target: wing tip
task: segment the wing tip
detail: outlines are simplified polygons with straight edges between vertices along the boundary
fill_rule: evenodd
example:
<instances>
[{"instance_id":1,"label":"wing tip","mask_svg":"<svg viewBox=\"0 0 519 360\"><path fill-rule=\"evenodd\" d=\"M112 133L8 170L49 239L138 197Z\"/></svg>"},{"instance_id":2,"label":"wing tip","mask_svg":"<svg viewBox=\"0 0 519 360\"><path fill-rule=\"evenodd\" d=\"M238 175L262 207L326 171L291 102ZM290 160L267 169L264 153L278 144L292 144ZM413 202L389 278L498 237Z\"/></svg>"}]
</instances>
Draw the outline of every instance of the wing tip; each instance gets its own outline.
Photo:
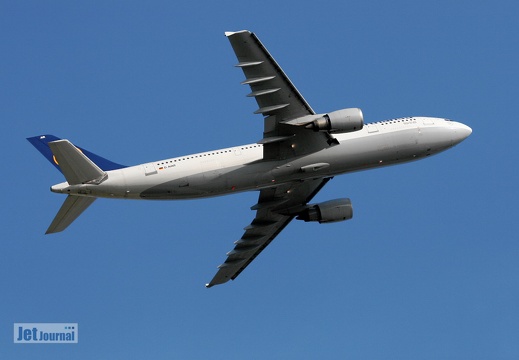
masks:
<instances>
[{"instance_id":1,"label":"wing tip","mask_svg":"<svg viewBox=\"0 0 519 360\"><path fill-rule=\"evenodd\" d=\"M242 33L244 33L245 32L250 34L251 32L248 30L242 30L234 32L228 31L227 31L224 33L226 37L229 37L235 34Z\"/></svg>"}]
</instances>

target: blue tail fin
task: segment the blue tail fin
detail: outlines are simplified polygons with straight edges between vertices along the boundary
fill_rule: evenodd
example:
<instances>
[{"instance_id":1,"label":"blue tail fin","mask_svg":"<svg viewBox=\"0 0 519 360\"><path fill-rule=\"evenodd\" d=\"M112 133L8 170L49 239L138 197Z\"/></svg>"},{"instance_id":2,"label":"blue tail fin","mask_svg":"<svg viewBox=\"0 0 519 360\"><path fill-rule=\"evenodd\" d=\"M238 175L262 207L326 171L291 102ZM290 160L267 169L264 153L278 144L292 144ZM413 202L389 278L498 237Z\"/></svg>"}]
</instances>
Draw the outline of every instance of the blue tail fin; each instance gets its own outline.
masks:
<instances>
[{"instance_id":1,"label":"blue tail fin","mask_svg":"<svg viewBox=\"0 0 519 360\"><path fill-rule=\"evenodd\" d=\"M56 141L61 139L53 135L40 135L36 136L27 138L27 139L45 158L61 172L61 170L48 144L49 142ZM76 147L85 155L100 168L104 171L107 171L119 169L127 167L127 166L115 163L102 157L92 153L80 147Z\"/></svg>"}]
</instances>

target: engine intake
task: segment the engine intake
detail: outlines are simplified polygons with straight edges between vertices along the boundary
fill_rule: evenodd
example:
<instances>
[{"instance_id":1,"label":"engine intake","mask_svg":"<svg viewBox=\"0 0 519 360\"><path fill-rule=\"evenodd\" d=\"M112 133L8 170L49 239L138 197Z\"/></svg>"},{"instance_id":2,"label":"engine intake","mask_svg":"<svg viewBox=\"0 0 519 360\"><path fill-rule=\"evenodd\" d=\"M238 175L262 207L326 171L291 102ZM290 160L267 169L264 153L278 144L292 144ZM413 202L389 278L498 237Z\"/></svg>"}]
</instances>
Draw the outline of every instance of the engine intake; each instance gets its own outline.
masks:
<instances>
[{"instance_id":1,"label":"engine intake","mask_svg":"<svg viewBox=\"0 0 519 360\"><path fill-rule=\"evenodd\" d=\"M331 133L346 133L361 130L363 127L363 115L361 109L357 108L349 108L328 113L304 126L308 129L311 129L316 132L321 131L327 131Z\"/></svg>"},{"instance_id":2,"label":"engine intake","mask_svg":"<svg viewBox=\"0 0 519 360\"><path fill-rule=\"evenodd\" d=\"M320 223L327 223L343 221L351 219L353 216L353 211L350 199L345 198L343 199L336 199L317 204L310 205L298 215L296 219L306 221L304 222L317 221Z\"/></svg>"}]
</instances>

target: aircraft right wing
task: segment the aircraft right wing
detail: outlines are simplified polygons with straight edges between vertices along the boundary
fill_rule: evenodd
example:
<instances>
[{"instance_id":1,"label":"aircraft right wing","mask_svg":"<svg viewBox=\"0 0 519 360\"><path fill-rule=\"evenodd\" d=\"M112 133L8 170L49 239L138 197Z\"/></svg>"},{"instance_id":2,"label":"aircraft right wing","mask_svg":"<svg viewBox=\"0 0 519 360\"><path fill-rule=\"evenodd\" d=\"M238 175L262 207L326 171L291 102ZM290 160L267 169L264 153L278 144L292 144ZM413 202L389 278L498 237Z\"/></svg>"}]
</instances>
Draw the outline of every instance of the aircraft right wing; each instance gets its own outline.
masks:
<instances>
[{"instance_id":1,"label":"aircraft right wing","mask_svg":"<svg viewBox=\"0 0 519 360\"><path fill-rule=\"evenodd\" d=\"M256 211L256 215L253 221L245 228L245 232L240 239L236 241L234 249L227 253L227 259L219 267L218 271L210 283L206 284L208 288L234 279L258 256L291 221L295 216L317 193L331 178L320 178L311 180L281 184L275 187L261 190L258 201L251 209Z\"/></svg>"}]
</instances>

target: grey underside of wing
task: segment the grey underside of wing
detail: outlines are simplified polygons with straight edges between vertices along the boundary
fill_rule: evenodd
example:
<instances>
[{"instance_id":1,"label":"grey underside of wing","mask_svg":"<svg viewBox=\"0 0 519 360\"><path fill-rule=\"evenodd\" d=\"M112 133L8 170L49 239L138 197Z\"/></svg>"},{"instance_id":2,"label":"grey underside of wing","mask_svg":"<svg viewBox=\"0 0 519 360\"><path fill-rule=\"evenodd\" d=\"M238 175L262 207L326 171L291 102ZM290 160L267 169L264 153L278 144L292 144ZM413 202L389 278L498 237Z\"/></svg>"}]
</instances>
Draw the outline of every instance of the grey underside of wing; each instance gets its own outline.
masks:
<instances>
[{"instance_id":1,"label":"grey underside of wing","mask_svg":"<svg viewBox=\"0 0 519 360\"><path fill-rule=\"evenodd\" d=\"M238 59L237 67L241 68L246 76L242 84L250 86L251 90L248 97L254 97L259 107L254 113L264 115L264 133L261 142L263 146L263 160L282 160L300 156L317 151L330 146L328 135L311 131L303 127L286 124L288 120L316 114L260 41L253 33L245 30L226 34ZM246 227L243 236L235 242L235 247L227 255L226 261L220 265L217 273L207 287L233 280L259 255L305 206L326 183L330 178L318 178L308 180L281 184L271 188L261 190L258 203L250 209L256 210L256 216L250 225Z\"/></svg>"},{"instance_id":2,"label":"grey underside of wing","mask_svg":"<svg viewBox=\"0 0 519 360\"><path fill-rule=\"evenodd\" d=\"M250 225L246 227L243 236L235 242L235 248L228 253L226 261L220 265L217 273L206 287L209 287L227 282L236 278L270 243L290 222L300 208L305 206L327 182L331 178L319 179L284 184L260 191L258 203L251 208L257 211L254 219Z\"/></svg>"},{"instance_id":3,"label":"grey underside of wing","mask_svg":"<svg viewBox=\"0 0 519 360\"><path fill-rule=\"evenodd\" d=\"M255 34L245 30L233 33L226 33L229 40L238 60L238 64L236 66L242 69L246 78L241 84L250 85L251 91L247 96L256 98L259 108L254 112L257 114L263 114L264 116L275 115L278 121L286 120L309 115L316 114L260 41Z\"/></svg>"},{"instance_id":4,"label":"grey underside of wing","mask_svg":"<svg viewBox=\"0 0 519 360\"><path fill-rule=\"evenodd\" d=\"M247 96L254 97L259 107L254 113L264 115L264 128L263 139L258 142L263 143L264 160L279 160L317 151L328 146L329 136L323 133L315 133L300 126L296 126L285 124L290 120L316 114L255 34L245 30L240 32L226 33L238 60L236 66L242 69L246 79L241 84L250 86L251 91Z\"/></svg>"}]
</instances>

